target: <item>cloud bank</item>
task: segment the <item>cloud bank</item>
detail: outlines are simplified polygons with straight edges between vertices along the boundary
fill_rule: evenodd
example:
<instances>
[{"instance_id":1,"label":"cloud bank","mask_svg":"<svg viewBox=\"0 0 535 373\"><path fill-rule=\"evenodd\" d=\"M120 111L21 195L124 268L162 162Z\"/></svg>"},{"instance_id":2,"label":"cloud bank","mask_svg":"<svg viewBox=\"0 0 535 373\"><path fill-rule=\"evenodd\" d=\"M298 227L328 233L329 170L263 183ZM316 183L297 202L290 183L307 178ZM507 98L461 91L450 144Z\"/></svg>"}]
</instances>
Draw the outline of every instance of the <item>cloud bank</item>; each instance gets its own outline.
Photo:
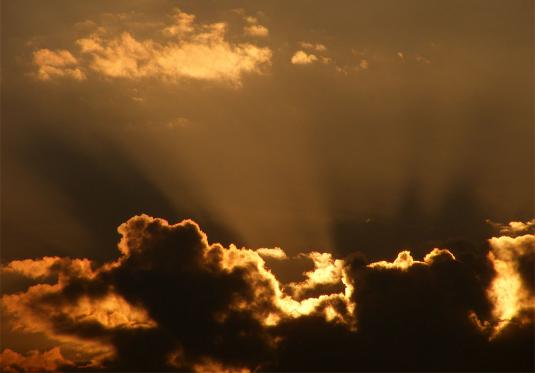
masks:
<instances>
[{"instance_id":1,"label":"cloud bank","mask_svg":"<svg viewBox=\"0 0 535 373\"><path fill-rule=\"evenodd\" d=\"M329 253L314 252L299 254L312 262L313 267L300 282L281 283L268 266L266 260L284 261L289 259L281 248L255 250L211 243L195 222L188 220L175 224L145 215L133 217L117 229L122 237L118 245L120 254L117 259L99 266L87 259L53 257L12 261L2 267L3 274L30 278L35 282L24 291L2 295L2 307L10 328L25 333L42 333L57 344L51 351L22 353L7 349L2 352L1 363L5 371L70 369L93 370L146 370L241 371L266 370L528 370L532 369L534 291L532 277L525 273L535 254L535 236L531 234L515 237L502 236L490 239L488 249L479 251L434 249L420 261L413 258L409 251L402 251L394 261L369 262L358 252L338 260ZM63 349L77 352L64 357Z\"/></svg>"}]
</instances>

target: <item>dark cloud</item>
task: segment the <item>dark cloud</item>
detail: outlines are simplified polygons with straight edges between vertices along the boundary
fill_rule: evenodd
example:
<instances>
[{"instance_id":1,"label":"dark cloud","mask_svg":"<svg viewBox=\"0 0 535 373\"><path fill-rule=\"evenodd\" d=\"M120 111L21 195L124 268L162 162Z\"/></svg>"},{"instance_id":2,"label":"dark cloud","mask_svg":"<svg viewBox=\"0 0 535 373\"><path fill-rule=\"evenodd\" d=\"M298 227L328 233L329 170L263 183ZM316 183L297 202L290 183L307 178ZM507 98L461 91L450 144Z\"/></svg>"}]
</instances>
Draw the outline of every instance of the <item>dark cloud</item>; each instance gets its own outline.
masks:
<instances>
[{"instance_id":1,"label":"dark cloud","mask_svg":"<svg viewBox=\"0 0 535 373\"><path fill-rule=\"evenodd\" d=\"M532 293L530 294L535 294L535 252L530 252L523 255L519 261L518 268L519 273L522 279L523 285Z\"/></svg>"},{"instance_id":2,"label":"dark cloud","mask_svg":"<svg viewBox=\"0 0 535 373\"><path fill-rule=\"evenodd\" d=\"M273 290L270 283L255 272L254 262L238 262L235 267L224 271L222 246L209 247L204 235L193 222L185 222L178 226L169 226L165 221L141 216L130 220L119 228L124 237L119 246L124 255L114 264L108 262L109 268L94 272L89 267L79 273L59 259L51 265L44 263L50 274L56 274L61 284L61 291L37 290L31 299L28 312L47 318L48 332L58 336L73 336L83 341L92 340L112 346L115 353L112 361L102 360L107 368L113 370L164 370L174 368L168 362L172 353L179 351L184 360L178 359L178 368L190 370L206 356L226 365L253 368L266 358L270 348L268 335L254 312L261 308L263 312L269 312L272 305ZM87 299L96 302L112 302L107 297L111 294L118 295L129 303L146 311L147 316L157 327L137 328L135 323L123 323L110 319L108 324L84 314L74 318L65 310ZM120 319L122 310L113 305L110 312L117 311ZM16 308L18 299L5 301ZM249 305L244 310L237 307L240 302ZM257 291L260 286L266 287L264 292ZM45 312L50 309L55 310L50 315Z\"/></svg>"},{"instance_id":3,"label":"dark cloud","mask_svg":"<svg viewBox=\"0 0 535 373\"><path fill-rule=\"evenodd\" d=\"M31 287L25 292L3 295L3 306L12 325L28 332L41 332L64 345L78 350L76 369L163 371L180 369L200 371L205 370L237 369L277 371L490 371L533 370L533 293L526 298L520 293L512 299L489 296L494 280L514 280L532 261L533 236L503 237L490 242L493 256L487 256L489 248L482 250L457 242L451 250L435 249L418 262L407 252L401 252L396 260L370 263L358 252L336 261L327 253L302 253L314 261L314 269L307 272L305 280L287 285L299 289L295 300L284 294L283 285L268 271L261 256L255 251L211 244L192 220L175 225L143 215L132 218L120 226L120 257L99 267L86 260L55 258L11 262L2 269L38 280L57 277L58 282L42 283ZM514 310L509 321L499 320L504 298ZM498 260L519 272L506 272L495 266ZM514 247L506 257L505 247Z\"/></svg>"},{"instance_id":4,"label":"dark cloud","mask_svg":"<svg viewBox=\"0 0 535 373\"><path fill-rule=\"evenodd\" d=\"M490 315L490 306L485 293L485 285L478 280L473 270L464 264L444 254L434 258L431 264L414 264L405 271L380 267L374 268L361 267L352 268L357 286L354 295L357 305L357 323L360 335L371 355L365 364L369 369L389 371L394 370L418 371L423 370L468 370L477 369L477 360L473 361L487 337L476 328L467 316L471 310L478 315ZM381 350L387 351L386 358L376 362L376 357Z\"/></svg>"}]
</instances>

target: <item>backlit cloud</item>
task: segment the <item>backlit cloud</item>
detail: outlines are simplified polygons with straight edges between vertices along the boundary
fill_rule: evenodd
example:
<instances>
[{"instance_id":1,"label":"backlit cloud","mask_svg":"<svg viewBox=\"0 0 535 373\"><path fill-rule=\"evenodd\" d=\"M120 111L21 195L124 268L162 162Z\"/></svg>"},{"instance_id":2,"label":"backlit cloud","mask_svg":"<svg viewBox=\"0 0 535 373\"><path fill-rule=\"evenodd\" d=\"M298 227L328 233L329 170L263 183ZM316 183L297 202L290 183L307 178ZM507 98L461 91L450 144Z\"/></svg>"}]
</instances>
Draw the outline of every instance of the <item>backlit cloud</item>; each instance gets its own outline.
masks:
<instances>
[{"instance_id":1,"label":"backlit cloud","mask_svg":"<svg viewBox=\"0 0 535 373\"><path fill-rule=\"evenodd\" d=\"M535 235L525 235L514 238L506 236L495 237L490 240L491 250L488 255L496 272L496 276L492 282L491 286L488 290L489 296L492 300L494 305L493 313L498 323L496 327L497 333L511 322L529 323L533 321L529 318L525 318L525 313L532 314L535 312L535 294L533 291L533 257L535 253ZM522 262L531 259L527 267L531 267L531 270L524 274L521 269Z\"/></svg>"},{"instance_id":2,"label":"backlit cloud","mask_svg":"<svg viewBox=\"0 0 535 373\"><path fill-rule=\"evenodd\" d=\"M63 357L59 348L55 347L42 353L36 350L32 350L27 355L22 355L9 349L5 349L0 355L0 365L4 372L16 372L23 371L32 372L55 371L59 369L71 368L75 366L73 363Z\"/></svg>"},{"instance_id":3,"label":"backlit cloud","mask_svg":"<svg viewBox=\"0 0 535 373\"><path fill-rule=\"evenodd\" d=\"M515 238L504 236L491 239L488 259L482 254L480 260L495 276L486 282L480 268L470 263L464 253L434 248L420 261L413 258L408 250L401 252L395 260L369 263L358 253L339 260L329 253L313 252L297 255L313 262L313 269L304 272L302 281L282 283L267 265L265 260L288 261L288 255L280 248L254 250L211 243L195 222L188 220L176 224L141 214L120 225L119 257L99 266L89 260L54 257L13 261L2 267L2 271L48 282L31 285L26 291L2 295L2 308L11 328L22 333L42 333L59 346L49 351L23 354L7 349L2 354L3 370L57 370L64 366L110 370L150 370L183 369L196 371L311 370L367 370L371 367L388 370L403 367L409 370L435 369L464 370L499 368L492 356L501 349L506 338L533 343L523 331L533 326L533 295L531 280L523 274L523 265L535 252L534 236L527 235ZM532 358L517 350L514 354L516 368L524 369ZM417 351L427 357L401 363L408 351ZM333 356L333 360L306 358L298 350L321 356ZM375 356L392 355L392 360L377 363ZM459 349L472 356L454 356ZM62 349L77 353L65 356ZM446 363L440 358L445 354L450 357Z\"/></svg>"},{"instance_id":4,"label":"backlit cloud","mask_svg":"<svg viewBox=\"0 0 535 373\"><path fill-rule=\"evenodd\" d=\"M525 222L519 221L513 221L506 224L502 224L494 222L490 220L487 220L488 223L496 229L499 233L503 235L514 236L526 234L531 233L535 233L535 218Z\"/></svg>"}]
</instances>

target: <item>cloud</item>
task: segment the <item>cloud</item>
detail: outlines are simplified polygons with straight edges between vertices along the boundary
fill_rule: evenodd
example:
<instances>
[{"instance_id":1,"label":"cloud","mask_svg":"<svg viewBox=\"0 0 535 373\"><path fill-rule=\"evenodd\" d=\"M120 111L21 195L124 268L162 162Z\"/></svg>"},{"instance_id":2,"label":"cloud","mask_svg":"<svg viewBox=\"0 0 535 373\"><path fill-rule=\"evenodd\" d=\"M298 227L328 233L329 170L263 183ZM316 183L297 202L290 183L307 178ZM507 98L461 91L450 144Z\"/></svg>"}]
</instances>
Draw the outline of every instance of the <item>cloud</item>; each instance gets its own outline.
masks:
<instances>
[{"instance_id":1,"label":"cloud","mask_svg":"<svg viewBox=\"0 0 535 373\"><path fill-rule=\"evenodd\" d=\"M317 56L313 54L309 54L301 50L295 52L293 56L291 58L291 63L297 65L303 65L310 64L319 60Z\"/></svg>"},{"instance_id":2,"label":"cloud","mask_svg":"<svg viewBox=\"0 0 535 373\"><path fill-rule=\"evenodd\" d=\"M206 355L226 367L252 369L269 356L274 341L265 327L275 325L285 318L293 318L317 312L331 318L336 317L323 311L327 304L336 303L339 307L346 299L344 294L330 294L298 301L285 294L276 278L266 267L260 254L252 250L231 246L226 248L218 244L209 244L205 235L193 221L185 221L175 225L143 215L131 219L119 227L122 238L118 246L121 256L116 260L90 271L76 271L73 265L65 265L62 271L57 270L57 283L32 285L26 292L3 295L2 301L12 328L26 332L40 332L59 342L72 345L81 353L90 349L90 356L84 356L84 361L92 360L95 367L106 366L118 369L139 368L140 361L132 359L132 351L143 341L158 341L157 350L151 351L151 358L144 357L144 364L152 369L162 369L167 366L170 355L175 355L174 364L187 369L204 365ZM45 268L40 271L51 276L51 270L60 259L32 260L9 262L3 270L31 275L30 268ZM280 249L260 252L282 257L284 253Z\"/></svg>"},{"instance_id":3,"label":"cloud","mask_svg":"<svg viewBox=\"0 0 535 373\"><path fill-rule=\"evenodd\" d=\"M533 335L528 332L533 326L533 288L523 271L535 253L534 235L492 238L486 251L471 253L461 248L433 249L421 260L414 259L408 250L402 251L395 260L369 263L358 252L339 259L330 253L312 252L297 255L311 261L314 268L303 273L303 281L283 283L272 273L265 260L285 261L291 259L281 248L250 249L211 243L195 222L186 220L176 224L141 214L120 225L119 255L115 260L98 265L89 260L53 257L8 262L1 270L48 282L31 285L25 292L2 295L2 307L11 327L25 333L42 333L59 345L51 356L62 356L63 349L77 352L52 368L68 363L78 368L89 367L93 370L165 370L176 369L193 371L314 370L530 370L533 366L531 350L509 346L533 346ZM26 357L6 348L2 364L5 369L20 369ZM34 351L29 356L42 356Z\"/></svg>"},{"instance_id":4,"label":"cloud","mask_svg":"<svg viewBox=\"0 0 535 373\"><path fill-rule=\"evenodd\" d=\"M92 265L91 261L87 259L75 259L55 257L44 257L37 260L29 259L12 261L2 268L3 271L7 273L15 273L33 279L45 278L60 272L68 272L71 277L72 275L89 277L93 276Z\"/></svg>"},{"instance_id":5,"label":"cloud","mask_svg":"<svg viewBox=\"0 0 535 373\"><path fill-rule=\"evenodd\" d=\"M416 264L425 265L429 265L433 263L438 258L446 258L455 260L455 256L447 249L441 249L435 248L428 254L424 257L424 261L415 261L411 255L410 251L406 250L399 253L396 259L392 262L382 261L369 264L368 267L373 268L398 269L401 270L407 270Z\"/></svg>"},{"instance_id":6,"label":"cloud","mask_svg":"<svg viewBox=\"0 0 535 373\"><path fill-rule=\"evenodd\" d=\"M256 17L246 16L245 20L247 24L244 28L244 33L249 36L258 37L263 38L268 36L269 34L269 30L264 26L259 24L257 19Z\"/></svg>"},{"instance_id":7,"label":"cloud","mask_svg":"<svg viewBox=\"0 0 535 373\"><path fill-rule=\"evenodd\" d=\"M280 248L261 248L256 250L257 253L262 257L266 257L278 259L286 259L288 258L285 252Z\"/></svg>"},{"instance_id":8,"label":"cloud","mask_svg":"<svg viewBox=\"0 0 535 373\"><path fill-rule=\"evenodd\" d=\"M249 43L234 43L226 39L228 25L224 22L205 24L197 23L194 15L179 11L172 16L172 23L163 26L154 33L152 38L138 39L129 31L124 31L118 34L99 26L94 33L75 41L79 51L79 58L74 57L72 53L66 50L55 52L45 49L37 51L34 55L34 63L39 66L38 75L41 79L46 80L60 76L69 76L76 79L85 79L89 71L107 78L137 79L148 78L156 78L171 82L176 82L183 79L226 82L236 86L240 85L245 74L262 74L270 66L272 51L267 47L262 47ZM262 33L261 25L254 32Z\"/></svg>"},{"instance_id":9,"label":"cloud","mask_svg":"<svg viewBox=\"0 0 535 373\"><path fill-rule=\"evenodd\" d=\"M293 297L299 299L311 297L319 290L320 294L331 289L336 289L338 285L343 285L344 269L344 261L339 259L334 259L330 253L311 252L307 254L301 254L302 257L310 258L314 265L314 270L304 272L305 280L297 283L291 283L287 286L291 289ZM341 290L345 291L345 287L336 291L331 292L336 293ZM354 291L350 286L348 292Z\"/></svg>"},{"instance_id":10,"label":"cloud","mask_svg":"<svg viewBox=\"0 0 535 373\"><path fill-rule=\"evenodd\" d=\"M20 371L31 372L55 371L60 368L64 369L72 368L74 364L63 357L59 348L55 347L42 353L36 350L31 350L28 354L22 355L9 349L5 349L0 355L0 365L4 372L16 372Z\"/></svg>"},{"instance_id":11,"label":"cloud","mask_svg":"<svg viewBox=\"0 0 535 373\"><path fill-rule=\"evenodd\" d=\"M33 62L37 67L37 78L41 80L49 80L53 78L65 77L77 80L83 80L87 78L84 73L78 66L78 61L68 50L61 50L53 51L49 49L39 49L33 53Z\"/></svg>"},{"instance_id":12,"label":"cloud","mask_svg":"<svg viewBox=\"0 0 535 373\"><path fill-rule=\"evenodd\" d=\"M501 234L503 235L514 236L521 235L529 233L535 233L535 218L525 222L517 221L513 221L506 224L497 223L487 219L487 223L489 224Z\"/></svg>"},{"instance_id":13,"label":"cloud","mask_svg":"<svg viewBox=\"0 0 535 373\"><path fill-rule=\"evenodd\" d=\"M325 52L327 49L325 45L320 43L301 42L299 45L304 49L307 50L311 50L321 52Z\"/></svg>"},{"instance_id":14,"label":"cloud","mask_svg":"<svg viewBox=\"0 0 535 373\"><path fill-rule=\"evenodd\" d=\"M358 65L361 70L365 70L369 68L369 64L368 60L364 59L362 59L359 63L359 65Z\"/></svg>"},{"instance_id":15,"label":"cloud","mask_svg":"<svg viewBox=\"0 0 535 373\"><path fill-rule=\"evenodd\" d=\"M299 44L302 49L295 52L291 58L291 63L295 65L304 65L311 64L316 62L320 62L324 64L328 64L332 62L332 59L324 55L327 50L326 46L324 44L318 43L300 42Z\"/></svg>"},{"instance_id":16,"label":"cloud","mask_svg":"<svg viewBox=\"0 0 535 373\"><path fill-rule=\"evenodd\" d=\"M244 30L245 34L250 36L259 37L266 37L269 35L269 31L265 26L259 25L249 25L244 28Z\"/></svg>"},{"instance_id":17,"label":"cloud","mask_svg":"<svg viewBox=\"0 0 535 373\"><path fill-rule=\"evenodd\" d=\"M531 323L530 318L522 319L525 311L533 313L535 309L535 296L533 283L535 280L533 276L533 257L535 253L535 235L525 235L513 238L507 236L495 237L490 240L491 250L488 254L496 273L488 292L489 296L492 300L494 305L493 313L498 322L496 333L512 322Z\"/></svg>"},{"instance_id":18,"label":"cloud","mask_svg":"<svg viewBox=\"0 0 535 373\"><path fill-rule=\"evenodd\" d=\"M184 36L193 33L195 30L195 15L186 13L185 12L177 11L173 16L175 22L171 25L166 27L163 32L171 36Z\"/></svg>"}]
</instances>

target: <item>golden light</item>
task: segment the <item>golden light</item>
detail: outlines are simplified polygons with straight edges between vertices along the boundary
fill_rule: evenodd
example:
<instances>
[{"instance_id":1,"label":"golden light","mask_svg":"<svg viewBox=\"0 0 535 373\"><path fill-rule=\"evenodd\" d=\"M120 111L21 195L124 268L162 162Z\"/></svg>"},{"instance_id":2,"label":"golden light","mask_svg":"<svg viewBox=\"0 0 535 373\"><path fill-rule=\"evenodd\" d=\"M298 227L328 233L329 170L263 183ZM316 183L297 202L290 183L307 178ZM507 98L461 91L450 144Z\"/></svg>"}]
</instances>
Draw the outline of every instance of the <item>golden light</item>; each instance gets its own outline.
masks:
<instances>
[{"instance_id":1,"label":"golden light","mask_svg":"<svg viewBox=\"0 0 535 373\"><path fill-rule=\"evenodd\" d=\"M493 304L493 314L495 321L494 331L493 336L495 336L502 330L515 318L524 310L535 309L535 299L524 286L522 279L518 270L519 259L522 255L535 251L535 235L525 235L514 238L506 236L496 237L489 240L491 250L488 255L488 257L494 268L496 274L487 292L489 298ZM519 318L518 322L525 322Z\"/></svg>"}]
</instances>

